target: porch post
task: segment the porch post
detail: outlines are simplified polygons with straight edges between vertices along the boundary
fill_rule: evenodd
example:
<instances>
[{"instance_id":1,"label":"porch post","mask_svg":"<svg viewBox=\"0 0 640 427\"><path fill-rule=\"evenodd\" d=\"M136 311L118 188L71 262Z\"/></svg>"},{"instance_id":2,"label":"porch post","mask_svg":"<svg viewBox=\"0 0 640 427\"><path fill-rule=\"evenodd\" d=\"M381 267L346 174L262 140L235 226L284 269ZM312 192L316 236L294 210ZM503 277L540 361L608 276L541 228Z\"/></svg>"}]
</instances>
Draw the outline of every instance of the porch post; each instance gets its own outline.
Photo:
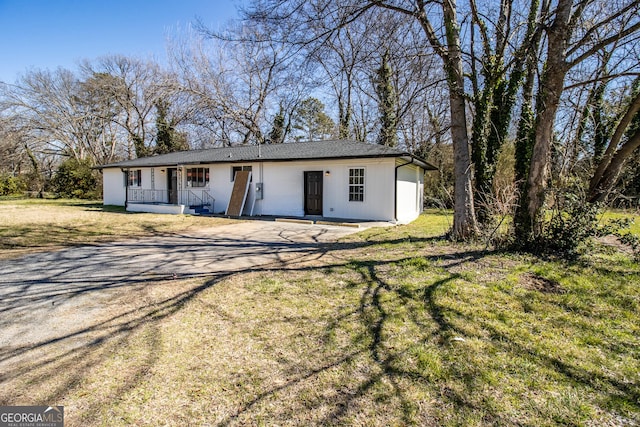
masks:
<instances>
[{"instance_id":1,"label":"porch post","mask_svg":"<svg viewBox=\"0 0 640 427\"><path fill-rule=\"evenodd\" d=\"M178 164L176 168L177 172L177 184L176 188L177 194L176 200L178 205L182 205L183 203L182 199L183 195L183 188L182 165Z\"/></svg>"},{"instance_id":2,"label":"porch post","mask_svg":"<svg viewBox=\"0 0 640 427\"><path fill-rule=\"evenodd\" d=\"M124 175L125 181L125 202L124 207L125 205L125 211L127 210L128 204L128 197L129 177L129 170L128 167L125 171L125 169L121 169Z\"/></svg>"}]
</instances>

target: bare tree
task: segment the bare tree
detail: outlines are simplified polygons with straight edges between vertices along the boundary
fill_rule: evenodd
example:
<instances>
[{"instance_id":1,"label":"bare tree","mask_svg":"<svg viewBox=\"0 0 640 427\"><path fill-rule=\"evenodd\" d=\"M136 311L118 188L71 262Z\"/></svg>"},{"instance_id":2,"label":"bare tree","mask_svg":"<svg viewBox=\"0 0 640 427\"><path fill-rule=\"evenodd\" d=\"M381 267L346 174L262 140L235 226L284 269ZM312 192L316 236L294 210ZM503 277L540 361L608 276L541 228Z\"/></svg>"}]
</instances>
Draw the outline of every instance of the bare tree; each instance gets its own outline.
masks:
<instances>
[{"instance_id":1,"label":"bare tree","mask_svg":"<svg viewBox=\"0 0 640 427\"><path fill-rule=\"evenodd\" d=\"M363 65L368 63L368 57L373 50L371 46L372 34L376 29L377 21L370 18L357 21L348 26L335 28L335 24L339 17L340 11L336 10L326 13L317 7L322 7L322 3L313 3L310 8L306 26L309 30L302 39L296 40L289 39L288 42L302 47L308 61L319 64L323 77L321 81L330 87L329 96L334 99L337 107L338 136L343 139L355 137L354 126L354 108L363 108L363 104L355 107L354 102L359 100L356 95L358 81L368 80L367 71Z\"/></svg>"},{"instance_id":2,"label":"bare tree","mask_svg":"<svg viewBox=\"0 0 640 427\"><path fill-rule=\"evenodd\" d=\"M91 93L70 70L59 69L54 72L46 71L35 71L27 73L17 84L8 88L3 95L3 103L13 116L20 117L23 131L28 133L32 150L48 154L67 156L79 159L91 158L93 162L100 162L109 158L108 154L98 149L99 141L103 137L102 118L98 108L92 101Z\"/></svg>"},{"instance_id":3,"label":"bare tree","mask_svg":"<svg viewBox=\"0 0 640 427\"><path fill-rule=\"evenodd\" d=\"M440 137L445 136L433 127L434 123L428 113L442 106L442 101L447 99L447 85L441 64L436 55L425 49L422 31L414 21L400 14L390 15L380 10L382 24L377 27L372 42L368 68L375 72L372 82L377 109L379 122L376 131L381 132L394 127L397 128L385 137L378 136L378 140L384 140L391 137L396 137L398 145L414 152L427 154L436 134ZM441 129L449 130L449 116L446 108L444 113L440 118L438 125ZM388 75L385 79L379 79L380 72L386 68ZM381 80L387 80L388 89L379 87Z\"/></svg>"},{"instance_id":4,"label":"bare tree","mask_svg":"<svg viewBox=\"0 0 640 427\"><path fill-rule=\"evenodd\" d=\"M258 144L267 142L275 116L282 113L285 123L289 123L291 115L300 101L303 92L300 88L307 79L304 72L290 48L265 35L265 30L259 22L252 25L236 25L221 33L213 32L201 26L199 34L193 35L187 43L174 44L171 49L172 65L179 82L180 90L188 99L194 113L189 120L196 126L208 129L213 135L214 144L220 142L225 145L240 144ZM284 124L284 130L290 129L290 125Z\"/></svg>"},{"instance_id":5,"label":"bare tree","mask_svg":"<svg viewBox=\"0 0 640 427\"><path fill-rule=\"evenodd\" d=\"M431 47L442 60L447 80L449 92L449 105L451 118L450 131L453 144L454 160L454 219L451 235L454 240L462 240L473 238L478 235L478 230L473 199L472 174L470 151L470 131L468 127L465 88L463 60L461 45L460 24L458 20L458 12L456 0L446 0L436 5L424 0L419 0L414 3L407 4L403 2L389 2L370 0L369 5L383 8L412 17L420 24ZM442 26L434 25L434 16L438 21Z\"/></svg>"},{"instance_id":6,"label":"bare tree","mask_svg":"<svg viewBox=\"0 0 640 427\"><path fill-rule=\"evenodd\" d=\"M284 25L300 29L292 33L297 44L304 45L314 42L323 43L361 19L365 19L367 13L380 8L407 16L419 24L431 48L442 60L448 85L451 123L450 130L452 137L454 152L455 185L454 222L451 236L455 239L465 239L474 237L478 232L473 201L471 161L469 151L470 138L468 129L460 29L455 1L447 1L435 4L421 0L416 2L389 2L377 0L359 1L333 0L295 1L272 0L256 2L247 15L249 19L266 20L275 26ZM323 27L324 31L314 32L310 38L305 32L312 23L327 21L332 23ZM436 15L438 26L432 21Z\"/></svg>"},{"instance_id":7,"label":"bare tree","mask_svg":"<svg viewBox=\"0 0 640 427\"><path fill-rule=\"evenodd\" d=\"M147 156L152 152L151 147L154 139L155 109L156 102L165 95L161 72L159 66L152 62L145 62L141 60L120 55L102 57L94 62L85 61L81 67L86 79L91 85L92 89L104 99L112 101L118 108L117 114L110 117L110 121L117 125L120 138L126 140L126 154L128 158Z\"/></svg>"},{"instance_id":8,"label":"bare tree","mask_svg":"<svg viewBox=\"0 0 640 427\"><path fill-rule=\"evenodd\" d=\"M18 176L28 169L28 157L25 150L25 136L23 130L19 125L17 117L4 116L0 116L0 174L7 174L13 176Z\"/></svg>"}]
</instances>

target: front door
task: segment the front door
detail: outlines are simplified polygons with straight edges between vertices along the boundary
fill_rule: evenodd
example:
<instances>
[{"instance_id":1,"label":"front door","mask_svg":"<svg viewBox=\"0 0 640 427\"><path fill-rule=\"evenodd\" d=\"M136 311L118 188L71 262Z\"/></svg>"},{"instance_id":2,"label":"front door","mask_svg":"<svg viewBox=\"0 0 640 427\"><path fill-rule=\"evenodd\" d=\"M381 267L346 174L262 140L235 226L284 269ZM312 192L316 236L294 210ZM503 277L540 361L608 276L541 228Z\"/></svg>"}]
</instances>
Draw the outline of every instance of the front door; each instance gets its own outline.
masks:
<instances>
[{"instance_id":1,"label":"front door","mask_svg":"<svg viewBox=\"0 0 640 427\"><path fill-rule=\"evenodd\" d=\"M168 181L167 185L168 191L168 203L173 204L177 204L178 198L178 190L177 186L178 180L178 175L177 168L168 168Z\"/></svg>"},{"instance_id":2,"label":"front door","mask_svg":"<svg viewBox=\"0 0 640 427\"><path fill-rule=\"evenodd\" d=\"M305 215L322 215L323 211L322 201L323 201L323 171L308 171L304 173L305 197L304 205Z\"/></svg>"}]
</instances>

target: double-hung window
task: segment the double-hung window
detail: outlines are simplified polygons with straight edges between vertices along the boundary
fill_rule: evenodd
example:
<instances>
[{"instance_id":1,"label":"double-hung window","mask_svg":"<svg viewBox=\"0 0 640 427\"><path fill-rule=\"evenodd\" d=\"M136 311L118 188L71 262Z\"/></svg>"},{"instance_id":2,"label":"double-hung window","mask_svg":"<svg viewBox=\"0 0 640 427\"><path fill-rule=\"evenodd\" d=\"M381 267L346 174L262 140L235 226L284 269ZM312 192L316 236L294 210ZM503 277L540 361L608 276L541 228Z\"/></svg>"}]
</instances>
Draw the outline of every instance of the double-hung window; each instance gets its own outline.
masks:
<instances>
[{"instance_id":1,"label":"double-hung window","mask_svg":"<svg viewBox=\"0 0 640 427\"><path fill-rule=\"evenodd\" d=\"M142 175L142 170L138 169L139 170L129 170L128 175L128 186L131 187L141 187L142 183L141 181Z\"/></svg>"},{"instance_id":2,"label":"double-hung window","mask_svg":"<svg viewBox=\"0 0 640 427\"><path fill-rule=\"evenodd\" d=\"M209 172L209 168L188 168L187 171L187 187L204 187L208 186L210 177Z\"/></svg>"},{"instance_id":3,"label":"double-hung window","mask_svg":"<svg viewBox=\"0 0 640 427\"><path fill-rule=\"evenodd\" d=\"M364 202L365 173L365 168L349 168L349 201L360 202Z\"/></svg>"}]
</instances>

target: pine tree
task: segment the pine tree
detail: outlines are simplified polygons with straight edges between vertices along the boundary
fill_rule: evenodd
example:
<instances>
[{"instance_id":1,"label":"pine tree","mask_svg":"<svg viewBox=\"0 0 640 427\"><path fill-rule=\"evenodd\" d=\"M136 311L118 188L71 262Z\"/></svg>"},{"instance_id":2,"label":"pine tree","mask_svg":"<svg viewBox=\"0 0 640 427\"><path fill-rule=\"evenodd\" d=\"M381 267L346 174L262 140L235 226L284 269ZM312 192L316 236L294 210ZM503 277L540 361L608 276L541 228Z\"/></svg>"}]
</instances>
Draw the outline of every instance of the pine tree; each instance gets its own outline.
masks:
<instances>
[{"instance_id":1,"label":"pine tree","mask_svg":"<svg viewBox=\"0 0 640 427\"><path fill-rule=\"evenodd\" d=\"M378 97L381 127L378 139L378 143L386 146L395 147L398 143L397 131L398 123L398 119L396 114L397 96L392 81L393 72L389 60L390 55L387 49L382 57L382 63L379 69L377 69L377 75L375 79L375 89Z\"/></svg>"},{"instance_id":2,"label":"pine tree","mask_svg":"<svg viewBox=\"0 0 640 427\"><path fill-rule=\"evenodd\" d=\"M273 126L268 139L271 144L284 142L284 133L285 119L283 109L281 105L279 112L275 116L273 120Z\"/></svg>"},{"instance_id":3,"label":"pine tree","mask_svg":"<svg viewBox=\"0 0 640 427\"><path fill-rule=\"evenodd\" d=\"M168 114L168 102L160 100L156 104L157 115L156 116L156 127L157 131L156 138L156 146L154 152L156 154L164 154L188 149L186 138L175 130L175 125L167 118Z\"/></svg>"},{"instance_id":4,"label":"pine tree","mask_svg":"<svg viewBox=\"0 0 640 427\"><path fill-rule=\"evenodd\" d=\"M293 119L294 129L301 131L303 134L296 137L296 141L302 141L325 140L335 136L335 123L324 111L325 106L321 101L316 98L311 97L302 101L296 110Z\"/></svg>"}]
</instances>

